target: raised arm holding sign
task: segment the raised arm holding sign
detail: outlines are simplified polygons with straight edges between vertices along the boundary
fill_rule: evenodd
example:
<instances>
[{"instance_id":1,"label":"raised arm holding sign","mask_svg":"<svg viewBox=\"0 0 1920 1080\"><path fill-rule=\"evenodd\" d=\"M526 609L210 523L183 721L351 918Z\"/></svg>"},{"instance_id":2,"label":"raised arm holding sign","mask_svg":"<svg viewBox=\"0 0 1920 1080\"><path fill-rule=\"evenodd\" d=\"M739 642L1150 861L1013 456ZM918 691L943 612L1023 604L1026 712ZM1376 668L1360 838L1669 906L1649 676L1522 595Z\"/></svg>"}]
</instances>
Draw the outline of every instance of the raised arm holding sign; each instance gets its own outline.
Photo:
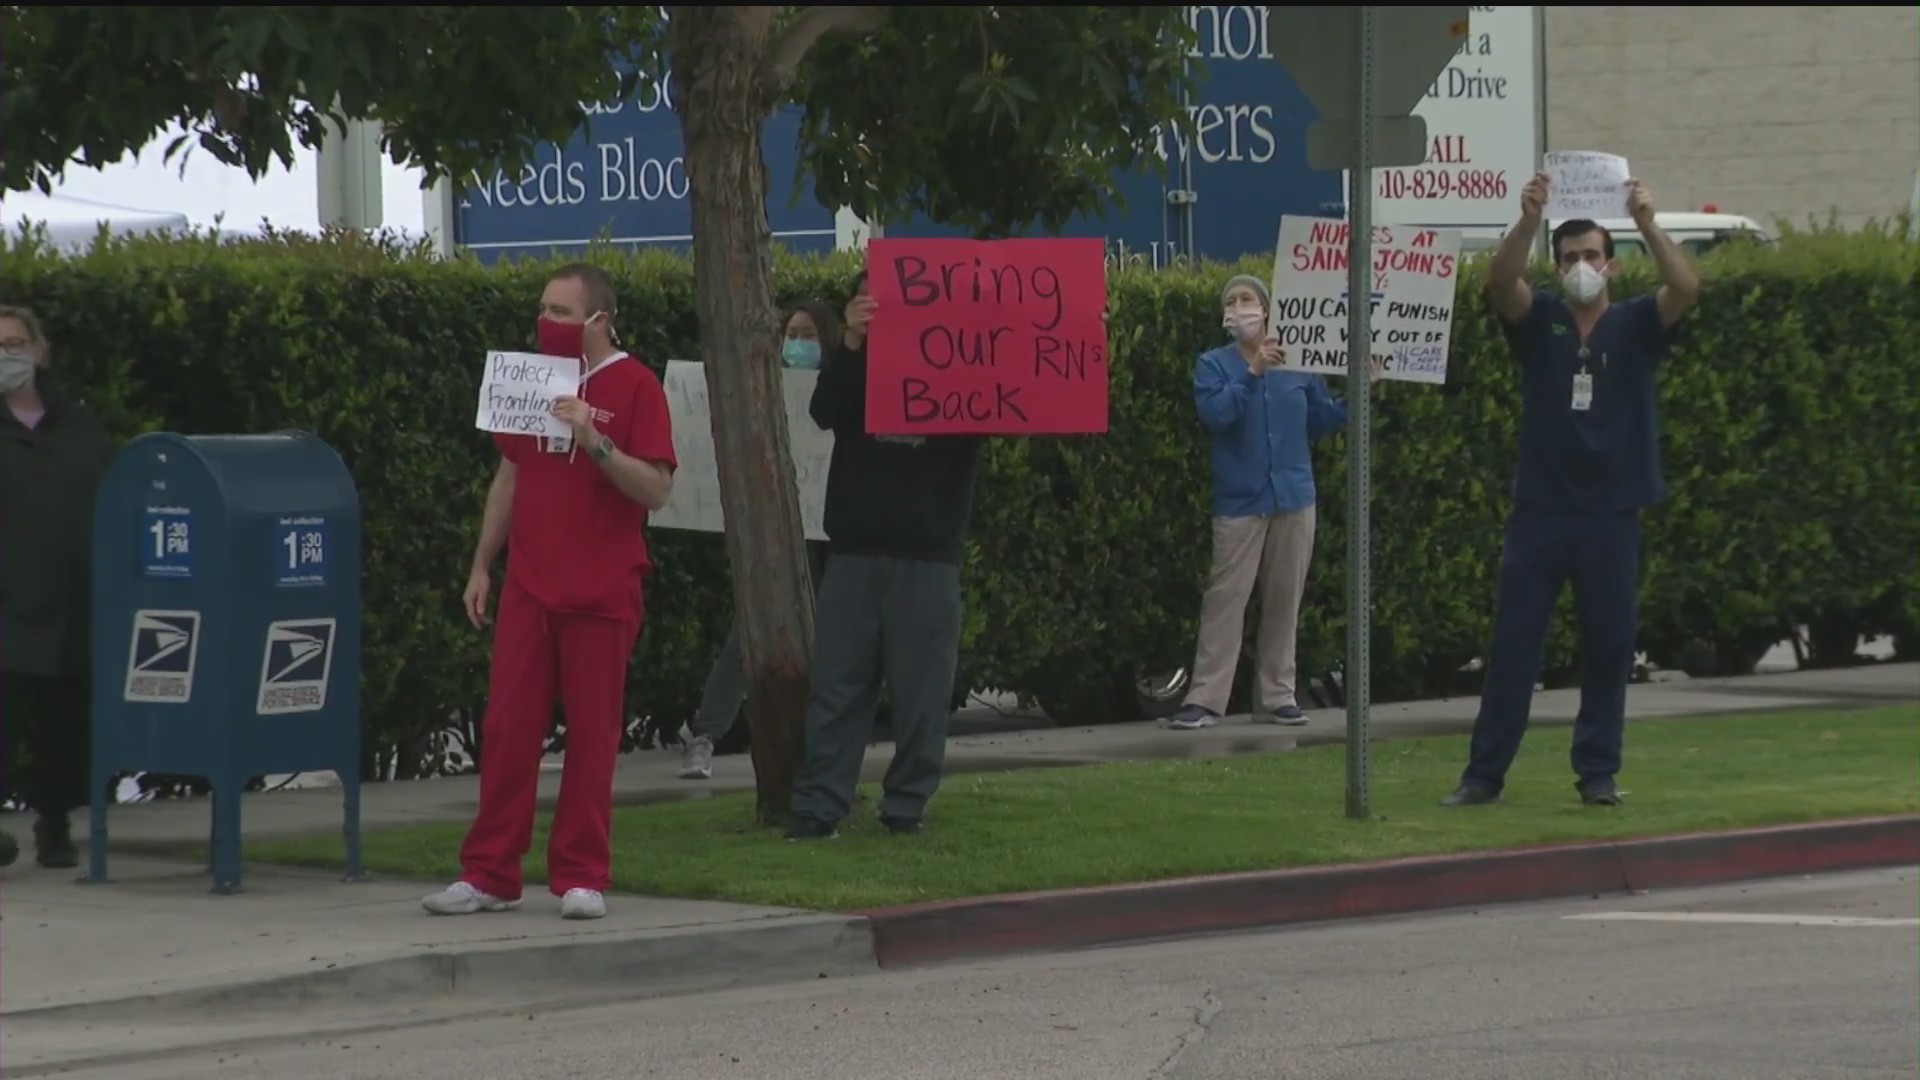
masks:
<instances>
[{"instance_id":1,"label":"raised arm holding sign","mask_svg":"<svg viewBox=\"0 0 1920 1080\"><path fill-rule=\"evenodd\" d=\"M867 430L873 435L1025 435L1105 433L1108 423L1105 259L1102 242L1093 239L980 241L976 240L872 240L867 251L871 288L877 311L871 326L866 398Z\"/></svg>"}]
</instances>

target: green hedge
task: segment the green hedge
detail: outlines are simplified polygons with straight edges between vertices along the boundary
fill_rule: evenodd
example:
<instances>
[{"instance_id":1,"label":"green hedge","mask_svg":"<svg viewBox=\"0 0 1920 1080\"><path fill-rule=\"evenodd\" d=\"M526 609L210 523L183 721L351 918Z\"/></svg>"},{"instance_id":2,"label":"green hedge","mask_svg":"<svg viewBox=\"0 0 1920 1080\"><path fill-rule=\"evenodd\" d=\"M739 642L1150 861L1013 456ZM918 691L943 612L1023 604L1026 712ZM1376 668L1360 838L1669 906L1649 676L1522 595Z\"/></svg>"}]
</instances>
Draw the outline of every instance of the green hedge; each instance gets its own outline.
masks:
<instances>
[{"instance_id":1,"label":"green hedge","mask_svg":"<svg viewBox=\"0 0 1920 1080\"><path fill-rule=\"evenodd\" d=\"M470 724L485 689L486 641L462 619L459 595L493 451L471 424L477 361L486 348L527 341L546 263L486 268L347 239L120 241L73 260L13 241L0 264L0 301L36 307L54 339L56 369L124 436L160 428L196 434L309 428L338 448L359 480L366 521L365 703L371 768L406 776L442 768L448 723ZM1790 236L1775 248L1717 251L1705 264L1709 289L1661 383L1670 501L1649 517L1642 636L1656 663L1702 671L1743 671L1794 622L1810 622L1850 652L1852 633L1894 633L1910 653L1920 603L1916 355L1920 316L1914 247L1887 234ZM1188 272L1123 271L1112 278L1112 431L1106 438L999 440L991 445L968 559L963 681L1043 701L1076 721L1117 717L1131 711L1135 676L1188 665L1208 547L1205 447L1189 393L1194 354L1218 340L1219 266ZM1461 668L1484 648L1515 452L1517 378L1479 288L1477 264L1463 276L1447 387L1386 386L1376 409L1374 673L1378 699L1473 691ZM630 703L646 723L675 728L691 712L731 607L718 536L654 530L658 565ZM695 355L694 283L684 260L650 253L599 258L618 277L624 340L654 363ZM1303 673L1337 671L1343 640L1345 443L1335 436L1317 452L1322 508L1317 554L1301 625ZM843 296L857 261L780 258L780 300ZM1568 678L1575 647L1570 610L1563 610L1550 647L1549 680ZM1628 266L1627 290L1651 286L1645 264Z\"/></svg>"}]
</instances>

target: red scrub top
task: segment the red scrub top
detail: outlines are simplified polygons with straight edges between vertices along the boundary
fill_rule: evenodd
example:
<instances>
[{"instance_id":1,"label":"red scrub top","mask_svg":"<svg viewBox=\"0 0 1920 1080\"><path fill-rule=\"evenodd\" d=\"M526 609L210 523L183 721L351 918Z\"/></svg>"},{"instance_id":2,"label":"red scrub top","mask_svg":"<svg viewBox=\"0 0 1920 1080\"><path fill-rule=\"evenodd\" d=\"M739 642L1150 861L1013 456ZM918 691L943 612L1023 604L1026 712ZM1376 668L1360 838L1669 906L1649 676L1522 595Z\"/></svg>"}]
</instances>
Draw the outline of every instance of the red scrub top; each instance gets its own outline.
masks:
<instances>
[{"instance_id":1,"label":"red scrub top","mask_svg":"<svg viewBox=\"0 0 1920 1080\"><path fill-rule=\"evenodd\" d=\"M509 527L507 577L550 611L639 620L642 613L642 582L652 568L645 538L648 510L617 489L588 451L590 447L531 435L494 435L502 455L516 466L516 482ZM668 403L660 380L641 360L620 352L588 372L577 395L592 407L595 430L611 438L621 453L672 470L677 468Z\"/></svg>"}]
</instances>

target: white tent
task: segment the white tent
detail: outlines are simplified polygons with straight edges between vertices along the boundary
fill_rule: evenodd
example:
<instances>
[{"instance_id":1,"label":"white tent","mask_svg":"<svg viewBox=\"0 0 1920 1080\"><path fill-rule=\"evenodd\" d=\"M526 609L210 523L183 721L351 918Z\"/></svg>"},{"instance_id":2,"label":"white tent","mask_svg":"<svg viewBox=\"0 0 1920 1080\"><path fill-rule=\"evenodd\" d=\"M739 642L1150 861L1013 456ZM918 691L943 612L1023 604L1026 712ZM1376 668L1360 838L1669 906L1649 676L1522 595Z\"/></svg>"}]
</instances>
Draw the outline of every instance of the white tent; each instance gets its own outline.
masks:
<instances>
[{"instance_id":1,"label":"white tent","mask_svg":"<svg viewBox=\"0 0 1920 1080\"><path fill-rule=\"evenodd\" d=\"M0 219L9 238L17 238L25 225L44 226L46 241L61 251L80 254L90 247L103 224L115 236L130 236L166 231L183 233L189 224L185 214L141 210L59 194L49 196L34 192L16 192L0 197Z\"/></svg>"}]
</instances>

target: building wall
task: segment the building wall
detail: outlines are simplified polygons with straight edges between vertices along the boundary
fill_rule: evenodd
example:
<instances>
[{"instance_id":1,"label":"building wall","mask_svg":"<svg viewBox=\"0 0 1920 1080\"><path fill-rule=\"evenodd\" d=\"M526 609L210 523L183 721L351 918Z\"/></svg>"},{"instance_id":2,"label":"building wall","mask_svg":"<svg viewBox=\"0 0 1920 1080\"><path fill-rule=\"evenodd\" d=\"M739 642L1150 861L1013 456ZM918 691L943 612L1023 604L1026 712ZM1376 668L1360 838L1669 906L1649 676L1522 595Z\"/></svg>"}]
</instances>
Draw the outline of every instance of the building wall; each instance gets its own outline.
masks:
<instances>
[{"instance_id":1,"label":"building wall","mask_svg":"<svg viewBox=\"0 0 1920 1080\"><path fill-rule=\"evenodd\" d=\"M1603 151L1624 155L1664 211L1698 210L1705 202L1770 224L1776 215L1803 226L1811 214L1822 222L1833 212L1849 227L1905 210L1912 198L1920 152L1920 14L1912 4L1881 7L1545 7L1547 114L1546 149Z\"/></svg>"}]
</instances>

